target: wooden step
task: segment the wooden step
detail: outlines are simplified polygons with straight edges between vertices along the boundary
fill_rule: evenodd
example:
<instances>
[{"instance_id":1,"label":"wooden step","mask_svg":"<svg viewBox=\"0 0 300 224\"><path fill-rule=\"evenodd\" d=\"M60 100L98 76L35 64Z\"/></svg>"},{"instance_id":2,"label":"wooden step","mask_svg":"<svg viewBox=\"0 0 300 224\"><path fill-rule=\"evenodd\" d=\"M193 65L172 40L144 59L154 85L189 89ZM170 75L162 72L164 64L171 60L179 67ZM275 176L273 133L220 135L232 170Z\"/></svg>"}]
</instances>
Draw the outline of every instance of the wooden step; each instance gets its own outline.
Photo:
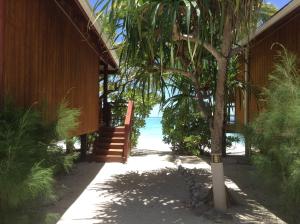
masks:
<instances>
[{"instance_id":1,"label":"wooden step","mask_svg":"<svg viewBox=\"0 0 300 224\"><path fill-rule=\"evenodd\" d=\"M111 139L111 142L114 143L125 143L125 137L117 137L113 136Z\"/></svg>"},{"instance_id":2,"label":"wooden step","mask_svg":"<svg viewBox=\"0 0 300 224\"><path fill-rule=\"evenodd\" d=\"M121 156L117 155L93 155L93 161L98 162L122 162L122 163L126 162L126 159Z\"/></svg>"},{"instance_id":3,"label":"wooden step","mask_svg":"<svg viewBox=\"0 0 300 224\"><path fill-rule=\"evenodd\" d=\"M100 131L99 132L99 136L94 143L94 146L93 153L91 156L91 161L102 162L126 162L126 158L123 158L123 153L125 142L125 126L120 126L118 127L101 127Z\"/></svg>"},{"instance_id":4,"label":"wooden step","mask_svg":"<svg viewBox=\"0 0 300 224\"><path fill-rule=\"evenodd\" d=\"M117 127L104 127L100 129L100 132L125 132L125 126L121 126Z\"/></svg>"},{"instance_id":5,"label":"wooden step","mask_svg":"<svg viewBox=\"0 0 300 224\"><path fill-rule=\"evenodd\" d=\"M109 143L125 143L125 137L118 137L110 136L112 137L105 136L107 137L100 137L99 139L95 140L100 143L100 142Z\"/></svg>"},{"instance_id":6,"label":"wooden step","mask_svg":"<svg viewBox=\"0 0 300 224\"><path fill-rule=\"evenodd\" d=\"M106 150L100 149L94 149L93 153L97 155L118 155L122 156L123 154L123 149L112 149L110 148Z\"/></svg>"},{"instance_id":7,"label":"wooden step","mask_svg":"<svg viewBox=\"0 0 300 224\"><path fill-rule=\"evenodd\" d=\"M100 138L103 137L111 137L109 138L116 137L123 137L124 139L125 135L125 132L103 132L101 133L100 134Z\"/></svg>"},{"instance_id":8,"label":"wooden step","mask_svg":"<svg viewBox=\"0 0 300 224\"><path fill-rule=\"evenodd\" d=\"M104 142L95 142L95 147L101 149L123 149L124 147L124 143L120 143Z\"/></svg>"}]
</instances>

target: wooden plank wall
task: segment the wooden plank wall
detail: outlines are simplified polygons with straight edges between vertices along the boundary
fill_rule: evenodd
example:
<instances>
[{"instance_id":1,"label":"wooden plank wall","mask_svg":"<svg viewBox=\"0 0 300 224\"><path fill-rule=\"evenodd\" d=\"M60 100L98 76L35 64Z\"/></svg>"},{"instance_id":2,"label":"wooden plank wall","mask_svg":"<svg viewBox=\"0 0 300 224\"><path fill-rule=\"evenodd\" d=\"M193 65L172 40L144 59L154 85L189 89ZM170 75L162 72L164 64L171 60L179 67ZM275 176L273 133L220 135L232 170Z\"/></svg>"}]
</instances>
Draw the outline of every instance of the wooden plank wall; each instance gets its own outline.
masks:
<instances>
[{"instance_id":1,"label":"wooden plank wall","mask_svg":"<svg viewBox=\"0 0 300 224\"><path fill-rule=\"evenodd\" d=\"M99 107L98 98L99 84L98 77L99 61L96 53L89 46L77 30L57 6L53 0L15 0L13 1L6 1L6 8L5 47L4 74L5 94L13 98L19 106L29 106L37 102L41 104L47 103L47 111L45 116L49 119L54 119L57 106L65 97L69 102L71 107L80 108L81 112L80 121L80 126L74 135L78 135L98 130L98 119Z\"/></svg>"},{"instance_id":2,"label":"wooden plank wall","mask_svg":"<svg viewBox=\"0 0 300 224\"><path fill-rule=\"evenodd\" d=\"M298 55L300 60L300 8L293 13L281 21L270 28L251 42L250 49L249 81L250 81L251 88L249 96L249 122L253 121L259 112L263 110L264 106L263 102L260 100L263 87L267 87L269 74L273 71L274 65L276 61L276 57L281 49L279 46L275 46L271 49L272 45L275 43L279 43L286 47L290 51ZM237 118L238 122L242 122L243 112L244 109L243 106L241 108L237 108ZM242 74L243 76L243 69L241 69Z\"/></svg>"},{"instance_id":3,"label":"wooden plank wall","mask_svg":"<svg viewBox=\"0 0 300 224\"><path fill-rule=\"evenodd\" d=\"M5 0L0 0L0 105L2 105L3 101L2 103L4 93L5 89L4 91L4 38L5 20Z\"/></svg>"}]
</instances>

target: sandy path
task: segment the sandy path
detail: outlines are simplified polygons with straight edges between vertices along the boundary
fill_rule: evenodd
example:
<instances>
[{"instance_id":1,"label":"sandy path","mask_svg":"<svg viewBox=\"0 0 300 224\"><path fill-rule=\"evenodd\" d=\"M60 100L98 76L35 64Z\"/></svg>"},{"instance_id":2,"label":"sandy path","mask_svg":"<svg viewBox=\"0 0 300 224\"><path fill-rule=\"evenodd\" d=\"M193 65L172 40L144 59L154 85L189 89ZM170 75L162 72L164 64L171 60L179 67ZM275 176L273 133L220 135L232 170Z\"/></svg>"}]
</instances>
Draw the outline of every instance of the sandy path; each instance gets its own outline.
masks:
<instances>
[{"instance_id":1,"label":"sandy path","mask_svg":"<svg viewBox=\"0 0 300 224\"><path fill-rule=\"evenodd\" d=\"M111 163L105 164L95 178L80 196L64 214L58 224L85 224L108 223L131 224L158 224L163 223L167 224L176 223L183 224L208 223L214 223L192 213L188 207L189 197L186 183L177 171L177 167L174 163L174 158L171 152L167 150L163 151L138 150L129 159L127 164Z\"/></svg>"},{"instance_id":2,"label":"sandy path","mask_svg":"<svg viewBox=\"0 0 300 224\"><path fill-rule=\"evenodd\" d=\"M226 214L217 213L212 209L205 207L190 209L190 202L189 187L184 176L178 172L178 164L194 172L192 176L199 185L199 189L205 193L211 186L211 180L210 165L205 161L199 158L192 156L179 156L175 157L170 150L165 149L160 151L150 150L135 150L126 164L116 163L107 163L105 164L93 163L83 166L95 171L99 170L96 176L77 199L62 216L58 224L93 224L104 223L127 224L170 224L174 223L183 224L192 224L199 223L203 224L218 223L230 224L234 223L239 224L258 223L280 224L285 223L256 200L263 199L258 201L271 200L267 197L257 197L257 193L261 193L261 189L255 188L249 191L249 187L252 183L249 179L249 167L228 161L224 161L226 178L226 184L230 189L231 194L237 202L237 204L229 208ZM78 185L80 185L82 178L75 173L73 177L78 177ZM70 181L74 184L74 178ZM66 205L63 199L62 204ZM80 173L84 175L85 171Z\"/></svg>"}]
</instances>

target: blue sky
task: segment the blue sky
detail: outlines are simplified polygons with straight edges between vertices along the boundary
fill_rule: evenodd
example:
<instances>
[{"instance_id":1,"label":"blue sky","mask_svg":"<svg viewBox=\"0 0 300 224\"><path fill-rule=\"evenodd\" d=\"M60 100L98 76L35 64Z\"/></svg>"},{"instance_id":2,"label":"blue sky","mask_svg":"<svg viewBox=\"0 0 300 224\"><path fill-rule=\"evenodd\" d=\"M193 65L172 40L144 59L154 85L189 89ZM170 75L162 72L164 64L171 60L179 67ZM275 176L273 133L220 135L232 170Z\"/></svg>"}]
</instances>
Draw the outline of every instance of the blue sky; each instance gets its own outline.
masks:
<instances>
[{"instance_id":1,"label":"blue sky","mask_svg":"<svg viewBox=\"0 0 300 224\"><path fill-rule=\"evenodd\" d=\"M97 0L90 0L90 4L93 6Z\"/></svg>"},{"instance_id":2,"label":"blue sky","mask_svg":"<svg viewBox=\"0 0 300 224\"><path fill-rule=\"evenodd\" d=\"M289 1L290 3L290 0L267 0L268 3L272 3L273 4L279 9L286 5Z\"/></svg>"}]
</instances>

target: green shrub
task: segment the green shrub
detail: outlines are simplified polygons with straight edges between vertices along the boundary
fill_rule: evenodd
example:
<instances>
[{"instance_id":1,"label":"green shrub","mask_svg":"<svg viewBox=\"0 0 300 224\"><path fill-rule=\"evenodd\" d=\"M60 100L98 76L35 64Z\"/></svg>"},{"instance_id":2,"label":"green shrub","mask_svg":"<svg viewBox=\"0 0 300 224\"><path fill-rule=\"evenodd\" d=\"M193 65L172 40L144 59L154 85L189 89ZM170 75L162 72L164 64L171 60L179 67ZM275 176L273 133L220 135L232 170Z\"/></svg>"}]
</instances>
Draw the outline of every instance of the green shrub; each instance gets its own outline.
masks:
<instances>
[{"instance_id":1,"label":"green shrub","mask_svg":"<svg viewBox=\"0 0 300 224\"><path fill-rule=\"evenodd\" d=\"M79 125L78 118L80 114L80 111L77 109L72 109L68 108L68 104L64 99L59 106L58 108L57 119L55 126L58 140L59 139L65 139L69 138L70 132L71 131Z\"/></svg>"},{"instance_id":2,"label":"green shrub","mask_svg":"<svg viewBox=\"0 0 300 224\"><path fill-rule=\"evenodd\" d=\"M40 112L36 109L32 108L26 109L18 108L11 103L6 103L0 111L0 217L11 213L12 210L26 207L26 205L30 205L38 200L53 198L54 196L52 187L54 182L53 174L57 172L70 169L72 161L72 155L65 156L62 148L57 146L57 141L68 136L69 131L76 127L77 122L69 123L65 121L75 121L79 114L78 110L67 108L66 103L62 103L58 112L58 118L55 122L49 123L45 122Z\"/></svg>"},{"instance_id":3,"label":"green shrub","mask_svg":"<svg viewBox=\"0 0 300 224\"><path fill-rule=\"evenodd\" d=\"M260 114L250 128L249 137L253 146L260 152L254 155L253 160L261 173L265 176L265 180L271 182L273 186L277 186L282 193L283 197L291 222L295 221L296 217L296 209L300 204L300 72L297 70L298 66L296 56L284 50L280 54L274 71L270 77L270 85L264 92L264 99L266 104L265 111Z\"/></svg>"},{"instance_id":4,"label":"green shrub","mask_svg":"<svg viewBox=\"0 0 300 224\"><path fill-rule=\"evenodd\" d=\"M177 106L168 105L164 110L162 119L163 137L164 142L172 145L172 150L180 154L196 155L197 156L201 154L206 147L209 148L211 143L210 138L210 133L207 122L202 118L201 114L195 111L195 106L189 101L186 103L177 104Z\"/></svg>"},{"instance_id":5,"label":"green shrub","mask_svg":"<svg viewBox=\"0 0 300 224\"><path fill-rule=\"evenodd\" d=\"M183 149L186 149L187 153L193 155L199 156L204 149L203 148L203 137L202 137L199 135L187 135L189 136L185 136L183 140L183 145L181 146L185 148Z\"/></svg>"}]
</instances>

